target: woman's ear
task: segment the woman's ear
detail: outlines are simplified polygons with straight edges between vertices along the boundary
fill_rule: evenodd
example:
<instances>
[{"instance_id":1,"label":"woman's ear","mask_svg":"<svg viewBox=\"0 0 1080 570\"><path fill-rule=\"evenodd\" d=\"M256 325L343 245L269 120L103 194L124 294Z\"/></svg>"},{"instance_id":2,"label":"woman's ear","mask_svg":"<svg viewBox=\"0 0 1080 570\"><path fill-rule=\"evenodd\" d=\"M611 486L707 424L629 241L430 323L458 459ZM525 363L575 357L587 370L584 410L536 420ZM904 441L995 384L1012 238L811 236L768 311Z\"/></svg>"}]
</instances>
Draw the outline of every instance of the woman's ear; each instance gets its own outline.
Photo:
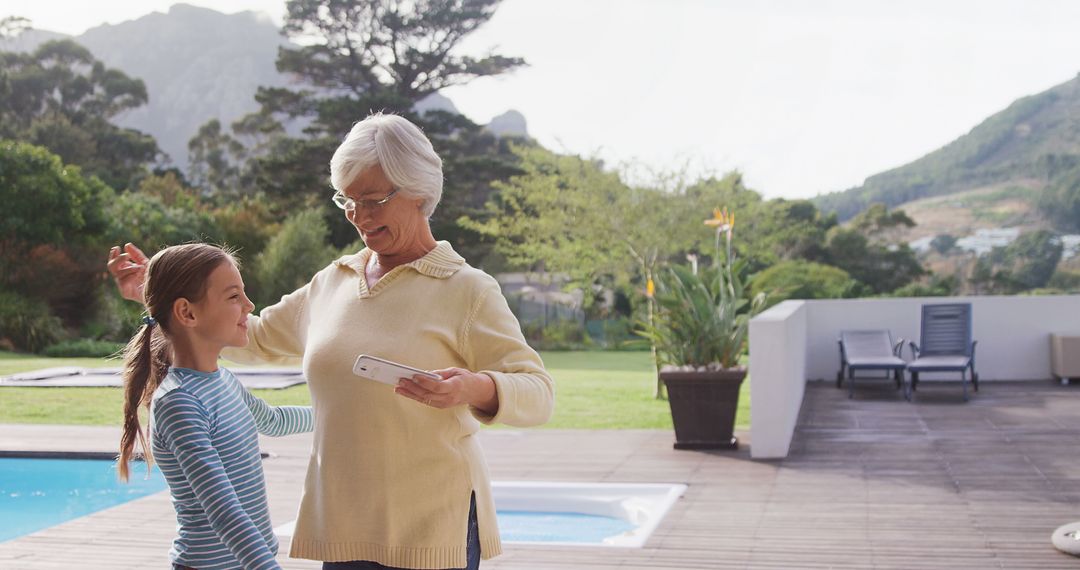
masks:
<instances>
[{"instance_id":1,"label":"woman's ear","mask_svg":"<svg viewBox=\"0 0 1080 570\"><path fill-rule=\"evenodd\" d=\"M190 328L195 326L196 322L196 318L193 309L192 303L184 298L179 298L174 301L172 309L172 317L171 321L177 325Z\"/></svg>"}]
</instances>

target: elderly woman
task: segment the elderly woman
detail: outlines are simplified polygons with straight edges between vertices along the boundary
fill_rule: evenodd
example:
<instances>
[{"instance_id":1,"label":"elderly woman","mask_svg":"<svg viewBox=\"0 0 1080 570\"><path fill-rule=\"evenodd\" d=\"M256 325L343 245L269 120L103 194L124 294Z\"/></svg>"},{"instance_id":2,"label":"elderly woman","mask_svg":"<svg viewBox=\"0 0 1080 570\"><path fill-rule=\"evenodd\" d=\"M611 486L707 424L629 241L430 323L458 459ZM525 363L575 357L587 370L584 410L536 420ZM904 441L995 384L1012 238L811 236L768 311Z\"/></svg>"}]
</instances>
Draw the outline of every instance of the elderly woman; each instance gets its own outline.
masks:
<instances>
[{"instance_id":1,"label":"elderly woman","mask_svg":"<svg viewBox=\"0 0 1080 570\"><path fill-rule=\"evenodd\" d=\"M367 248L339 259L317 273L310 282L248 320L249 346L225 351L224 357L240 362L302 362L316 413L314 439L290 556L324 561L323 568L478 568L480 559L499 555L501 548L487 468L476 434L481 425L498 422L521 427L545 423L553 411L554 386L537 353L527 345L495 279L467 264L448 242L435 240L427 221L442 196L442 162L421 130L401 116L375 114L356 124L334 154L330 164L335 203L359 232ZM354 375L351 366L362 353L433 371L442 379L404 378L393 387ZM114 247L108 265L126 298L138 299L145 257L130 243L123 254Z\"/></svg>"}]
</instances>

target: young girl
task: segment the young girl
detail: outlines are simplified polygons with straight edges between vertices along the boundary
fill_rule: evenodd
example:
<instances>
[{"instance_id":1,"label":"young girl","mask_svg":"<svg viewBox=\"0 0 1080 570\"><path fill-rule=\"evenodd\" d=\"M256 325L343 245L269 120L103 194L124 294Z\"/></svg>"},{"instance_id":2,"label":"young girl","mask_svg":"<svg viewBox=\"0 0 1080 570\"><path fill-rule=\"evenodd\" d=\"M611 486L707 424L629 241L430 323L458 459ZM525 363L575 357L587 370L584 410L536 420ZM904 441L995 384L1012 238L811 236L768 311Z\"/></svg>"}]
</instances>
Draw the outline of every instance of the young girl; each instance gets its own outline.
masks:
<instances>
[{"instance_id":1,"label":"young girl","mask_svg":"<svg viewBox=\"0 0 1080 570\"><path fill-rule=\"evenodd\" d=\"M127 481L130 461L137 439L148 463L155 459L168 483L178 520L178 534L170 552L174 569L255 569L280 568L274 559L278 548L270 520L257 433L278 437L313 430L311 407L272 407L249 393L229 371L216 365L224 347L242 347L247 343L246 320L253 307L244 292L244 285L233 256L218 247L204 244L186 244L161 250L147 264L143 296L149 315L126 348L124 377L125 390L124 421L119 460L120 477ZM149 407L150 446L139 422L139 407Z\"/></svg>"}]
</instances>

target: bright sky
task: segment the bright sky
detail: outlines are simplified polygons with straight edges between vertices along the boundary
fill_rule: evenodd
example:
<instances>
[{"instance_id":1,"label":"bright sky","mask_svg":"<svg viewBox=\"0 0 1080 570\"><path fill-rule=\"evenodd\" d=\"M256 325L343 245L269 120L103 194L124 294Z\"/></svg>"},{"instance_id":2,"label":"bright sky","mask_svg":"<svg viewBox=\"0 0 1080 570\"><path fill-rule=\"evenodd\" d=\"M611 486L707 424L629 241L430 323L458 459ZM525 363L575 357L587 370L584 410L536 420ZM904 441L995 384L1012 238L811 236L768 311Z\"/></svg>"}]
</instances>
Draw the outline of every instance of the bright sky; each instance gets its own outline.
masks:
<instances>
[{"instance_id":1,"label":"bright sky","mask_svg":"<svg viewBox=\"0 0 1080 570\"><path fill-rule=\"evenodd\" d=\"M493 19L464 45L466 52L480 53L494 47L502 54L524 57L531 66L503 77L481 80L445 92L467 116L482 123L511 107L525 114L531 134L553 150L596 156L636 171L668 171L686 166L695 174L740 168L750 186L770 197L804 197L858 185L867 176L910 161L953 140L1016 99L1069 80L1080 71L1080 2L1067 0L617 0L505 0ZM0 0L0 13L30 17L35 27L74 34L104 22L115 23L168 8L170 1ZM285 7L281 0L189 1L229 13L244 10L261 10L280 23Z\"/></svg>"}]
</instances>

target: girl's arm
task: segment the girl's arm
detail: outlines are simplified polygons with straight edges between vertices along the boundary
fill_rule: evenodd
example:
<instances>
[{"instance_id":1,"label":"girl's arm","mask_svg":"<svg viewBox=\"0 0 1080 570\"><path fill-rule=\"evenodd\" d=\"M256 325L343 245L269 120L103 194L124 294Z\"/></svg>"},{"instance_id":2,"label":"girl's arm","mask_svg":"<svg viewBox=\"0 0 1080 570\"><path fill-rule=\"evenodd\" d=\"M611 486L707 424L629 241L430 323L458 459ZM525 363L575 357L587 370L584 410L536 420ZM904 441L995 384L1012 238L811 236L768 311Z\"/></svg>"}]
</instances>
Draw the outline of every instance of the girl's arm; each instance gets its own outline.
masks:
<instances>
[{"instance_id":1,"label":"girl's arm","mask_svg":"<svg viewBox=\"0 0 1080 570\"><path fill-rule=\"evenodd\" d=\"M207 412L197 398L182 392L175 392L155 403L155 426L175 455L184 475L218 537L247 570L280 569L270 545L243 508L219 456L210 439L210 425Z\"/></svg>"},{"instance_id":2,"label":"girl's arm","mask_svg":"<svg viewBox=\"0 0 1080 570\"><path fill-rule=\"evenodd\" d=\"M250 393L247 389L243 389L243 400L254 417L259 434L277 437L313 431L314 427L313 411L311 406L272 406Z\"/></svg>"}]
</instances>

